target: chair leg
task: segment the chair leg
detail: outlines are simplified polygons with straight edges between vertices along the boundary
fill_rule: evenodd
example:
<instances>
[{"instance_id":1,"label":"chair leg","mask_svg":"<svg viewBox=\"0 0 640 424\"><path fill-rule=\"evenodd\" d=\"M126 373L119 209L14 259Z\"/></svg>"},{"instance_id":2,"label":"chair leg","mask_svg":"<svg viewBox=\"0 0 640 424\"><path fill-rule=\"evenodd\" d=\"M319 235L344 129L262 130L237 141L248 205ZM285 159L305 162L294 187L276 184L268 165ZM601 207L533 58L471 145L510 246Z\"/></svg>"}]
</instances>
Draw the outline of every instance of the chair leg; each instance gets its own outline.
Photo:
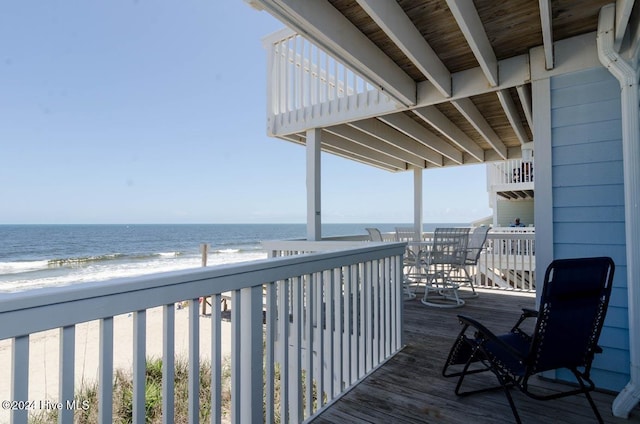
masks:
<instances>
[{"instance_id":1,"label":"chair leg","mask_svg":"<svg viewBox=\"0 0 640 424\"><path fill-rule=\"evenodd\" d=\"M587 380L590 384L589 388L585 386L583 376L576 370L572 368L572 372L576 378L582 391L587 399L598 421L598 423L603 424L603 419L598 410L589 392L591 390L595 387L593 383L587 376Z\"/></svg>"}]
</instances>

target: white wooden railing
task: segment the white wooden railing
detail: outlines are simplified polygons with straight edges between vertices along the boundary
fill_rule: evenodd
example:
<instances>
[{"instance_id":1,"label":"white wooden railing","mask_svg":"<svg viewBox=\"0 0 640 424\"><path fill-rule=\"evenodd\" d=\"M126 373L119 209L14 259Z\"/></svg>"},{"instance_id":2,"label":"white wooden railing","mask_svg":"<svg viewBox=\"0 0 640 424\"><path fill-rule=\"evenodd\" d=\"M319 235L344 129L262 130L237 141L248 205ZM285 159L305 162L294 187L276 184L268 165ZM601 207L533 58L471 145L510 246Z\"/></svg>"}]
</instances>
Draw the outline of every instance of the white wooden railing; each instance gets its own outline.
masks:
<instances>
[{"instance_id":1,"label":"white wooden railing","mask_svg":"<svg viewBox=\"0 0 640 424\"><path fill-rule=\"evenodd\" d=\"M487 175L489 187L499 185L505 185L525 183L534 183L534 162L532 157L530 160L525 162L521 159L514 159L492 163L487 166L488 171Z\"/></svg>"},{"instance_id":2,"label":"white wooden railing","mask_svg":"<svg viewBox=\"0 0 640 424\"><path fill-rule=\"evenodd\" d=\"M402 347L402 259L404 245L399 243L361 245L349 249L168 273L11 294L0 298L0 341L11 341L11 361L5 365L1 380L10 382L9 408L4 409L14 423L27 423L29 411L48 401L47 405L59 405L59 422L73 422L74 410L67 402L73 402L76 389L76 325L99 319L98 411L100 423L113 422L114 352L130 351L133 356L133 422L145 423L145 368L147 332L147 310L162 307L162 364L174 364L176 333L176 306L187 300L189 381L188 422L199 422L199 363L202 355L211 357L211 422L222 422L224 407L221 384L223 368L222 346L229 343L231 372L229 417L232 422L293 422L305 421L320 411L390 357ZM53 399L32 399L29 384L31 334L58 328L60 346L50 346L59 356L59 394ZM174 422L174 367L163 366L162 393L164 422ZM133 344L128 346L114 336L114 319L132 313ZM221 329L221 295L231 291L231 340L224 339ZM204 296L213 296L211 317L199 317L198 301ZM210 334L201 335L200 326L201 319L210 319ZM201 351L201 339L211 337L210 352Z\"/></svg>"},{"instance_id":3,"label":"white wooden railing","mask_svg":"<svg viewBox=\"0 0 640 424\"><path fill-rule=\"evenodd\" d=\"M535 227L500 227L490 229L484 248L476 265L467 268L476 287L505 290L535 291ZM308 242L303 240L264 242L263 246L270 256L287 256L321 250L335 249L347 242L351 246L357 246L369 240L368 236L361 236L335 237L322 242ZM385 242L396 242L396 233L381 233ZM433 232L423 232L422 241L427 243L433 240Z\"/></svg>"},{"instance_id":4,"label":"white wooden railing","mask_svg":"<svg viewBox=\"0 0 640 424\"><path fill-rule=\"evenodd\" d=\"M328 126L348 119L363 118L395 110L398 106L388 96L369 83L351 68L304 37L287 28L263 39L263 45L267 51L268 63L267 75L268 79L267 107L269 134L274 135L292 134L313 127Z\"/></svg>"}]
</instances>

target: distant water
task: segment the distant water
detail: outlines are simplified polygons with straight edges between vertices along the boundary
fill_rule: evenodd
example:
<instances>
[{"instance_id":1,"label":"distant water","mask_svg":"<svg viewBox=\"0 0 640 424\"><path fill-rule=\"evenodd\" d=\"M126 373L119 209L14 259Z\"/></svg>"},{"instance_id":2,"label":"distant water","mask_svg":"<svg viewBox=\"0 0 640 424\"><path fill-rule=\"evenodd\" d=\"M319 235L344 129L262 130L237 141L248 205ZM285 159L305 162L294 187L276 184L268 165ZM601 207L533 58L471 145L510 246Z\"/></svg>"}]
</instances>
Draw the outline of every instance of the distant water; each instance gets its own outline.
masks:
<instances>
[{"instance_id":1,"label":"distant water","mask_svg":"<svg viewBox=\"0 0 640 424\"><path fill-rule=\"evenodd\" d=\"M186 225L0 225L0 293L20 291L42 287L57 286L98 281L201 266L200 244L210 244L207 265L214 265L261 259L266 258L266 252L262 249L261 242L267 240L303 238L306 234L306 224L216 224ZM322 230L323 236L366 234L365 227L374 226L384 232L393 231L396 226L410 224L324 224ZM438 224L425 224L425 231L433 230ZM449 226L464 224L445 224Z\"/></svg>"}]
</instances>

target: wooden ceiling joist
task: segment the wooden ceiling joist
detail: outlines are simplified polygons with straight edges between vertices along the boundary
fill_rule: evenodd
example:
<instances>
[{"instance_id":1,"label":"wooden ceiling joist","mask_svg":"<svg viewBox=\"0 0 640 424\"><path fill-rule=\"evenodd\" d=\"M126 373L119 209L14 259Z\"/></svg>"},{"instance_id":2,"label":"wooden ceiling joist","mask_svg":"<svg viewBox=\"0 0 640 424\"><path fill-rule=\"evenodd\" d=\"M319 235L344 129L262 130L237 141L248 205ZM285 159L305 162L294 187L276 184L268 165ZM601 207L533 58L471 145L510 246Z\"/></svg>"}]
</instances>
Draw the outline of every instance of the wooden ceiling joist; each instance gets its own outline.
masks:
<instances>
[{"instance_id":1,"label":"wooden ceiling joist","mask_svg":"<svg viewBox=\"0 0 640 424\"><path fill-rule=\"evenodd\" d=\"M420 168L425 168L425 160L412 153L410 153L395 146L363 132L351 126L345 125L340 125L329 127L324 130L328 132L356 143L378 152L392 157Z\"/></svg>"},{"instance_id":2,"label":"wooden ceiling joist","mask_svg":"<svg viewBox=\"0 0 640 424\"><path fill-rule=\"evenodd\" d=\"M484 152L482 148L469 137L456 125L434 106L429 106L413 110L414 113L446 137L453 143L457 145L475 159L481 162L484 161Z\"/></svg>"},{"instance_id":3,"label":"wooden ceiling joist","mask_svg":"<svg viewBox=\"0 0 640 424\"><path fill-rule=\"evenodd\" d=\"M466 98L451 102L456 108L472 125L475 129L487 142L499 156L502 160L507 159L507 147L500 139L493 129L470 99Z\"/></svg>"},{"instance_id":4,"label":"wooden ceiling joist","mask_svg":"<svg viewBox=\"0 0 640 424\"><path fill-rule=\"evenodd\" d=\"M451 74L434 51L408 17L397 2L385 0L357 0L358 3L397 46L413 63L425 77L429 79L443 96L447 97L451 96Z\"/></svg>"},{"instance_id":5,"label":"wooden ceiling joist","mask_svg":"<svg viewBox=\"0 0 640 424\"><path fill-rule=\"evenodd\" d=\"M350 123L349 125L373 137L378 138L384 142L391 144L408 153L413 153L433 165L439 167L443 166L443 156L406 135L389 126L377 119L373 118Z\"/></svg>"},{"instance_id":6,"label":"wooden ceiling joist","mask_svg":"<svg viewBox=\"0 0 640 424\"><path fill-rule=\"evenodd\" d=\"M380 117L379 119L403 133L441 154L445 157L458 164L462 164L462 153L411 118L403 113L397 113Z\"/></svg>"},{"instance_id":7,"label":"wooden ceiling joist","mask_svg":"<svg viewBox=\"0 0 640 424\"><path fill-rule=\"evenodd\" d=\"M482 22L472 1L466 0L447 0L447 4L455 18L466 40L474 54L488 81L491 86L497 86L499 82L498 73L498 61L483 26Z\"/></svg>"},{"instance_id":8,"label":"wooden ceiling joist","mask_svg":"<svg viewBox=\"0 0 640 424\"><path fill-rule=\"evenodd\" d=\"M520 118L518 111L508 90L501 90L497 92L499 100L510 123L516 135L522 144L530 142L532 140L529 140L526 132Z\"/></svg>"},{"instance_id":9,"label":"wooden ceiling joist","mask_svg":"<svg viewBox=\"0 0 640 424\"><path fill-rule=\"evenodd\" d=\"M539 6L544 50L545 62L545 66L547 70L553 69L554 65L553 44L552 12L551 7L551 0L539 0Z\"/></svg>"}]
</instances>

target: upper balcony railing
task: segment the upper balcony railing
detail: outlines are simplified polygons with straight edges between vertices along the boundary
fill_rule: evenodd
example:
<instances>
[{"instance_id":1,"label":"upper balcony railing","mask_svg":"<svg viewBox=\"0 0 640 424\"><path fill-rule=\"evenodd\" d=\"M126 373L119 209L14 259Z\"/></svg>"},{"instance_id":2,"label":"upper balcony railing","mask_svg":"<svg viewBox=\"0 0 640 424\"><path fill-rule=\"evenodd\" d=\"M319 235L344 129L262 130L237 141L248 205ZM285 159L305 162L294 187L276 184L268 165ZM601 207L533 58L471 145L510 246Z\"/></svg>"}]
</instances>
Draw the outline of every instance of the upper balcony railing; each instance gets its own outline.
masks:
<instances>
[{"instance_id":1,"label":"upper balcony railing","mask_svg":"<svg viewBox=\"0 0 640 424\"><path fill-rule=\"evenodd\" d=\"M521 159L515 159L487 164L487 170L488 186L503 186L527 183L528 186L533 187L534 177L534 163L533 158L528 161L524 161Z\"/></svg>"},{"instance_id":2,"label":"upper balcony railing","mask_svg":"<svg viewBox=\"0 0 640 424\"><path fill-rule=\"evenodd\" d=\"M188 337L188 422L195 423L201 420L243 422L301 422L315 415L402 347L402 267L403 243L361 245L350 249L182 271L10 294L0 298L0 343L10 342L11 358L6 361L0 382L10 384L10 393L5 395L0 421L6 422L9 414L13 423L27 423L29 411L48 405L58 405L59 422L74 422L74 402L78 373L98 377L98 421L106 423L114 422L114 355L125 351L133 354L132 422L145 422L147 311L158 306L162 309L162 335L162 353L162 422L176 421L175 384L176 340ZM39 374L41 364L30 358L30 348L36 332L57 329L59 343L47 346L49 365L59 369L59 389L48 392L49 398L34 398L35 388L30 386L30 373ZM99 362L96 370L78 369L75 354L82 351L82 344L75 341L86 336L85 331L94 331L99 339ZM210 404L202 417L200 361L203 356L210 358ZM221 326L221 296L231 292L230 340L225 339ZM202 334L198 300L212 296L210 330ZM122 314L134 337L131 345L114 335L114 323ZM176 309L186 301L188 318L188 331L180 335L176 330ZM222 358L222 345L230 345L230 358ZM99 326L87 327L75 327L98 319ZM226 368L231 370L230 381L223 380ZM201 349L210 338L210 351Z\"/></svg>"},{"instance_id":3,"label":"upper balcony railing","mask_svg":"<svg viewBox=\"0 0 640 424\"><path fill-rule=\"evenodd\" d=\"M388 96L365 80L353 70L312 42L288 29L285 29L263 39L263 43L268 52L268 117L269 131L271 135L284 135L296 133L310 128L335 124L356 118L364 118L395 110L397 105Z\"/></svg>"}]
</instances>

